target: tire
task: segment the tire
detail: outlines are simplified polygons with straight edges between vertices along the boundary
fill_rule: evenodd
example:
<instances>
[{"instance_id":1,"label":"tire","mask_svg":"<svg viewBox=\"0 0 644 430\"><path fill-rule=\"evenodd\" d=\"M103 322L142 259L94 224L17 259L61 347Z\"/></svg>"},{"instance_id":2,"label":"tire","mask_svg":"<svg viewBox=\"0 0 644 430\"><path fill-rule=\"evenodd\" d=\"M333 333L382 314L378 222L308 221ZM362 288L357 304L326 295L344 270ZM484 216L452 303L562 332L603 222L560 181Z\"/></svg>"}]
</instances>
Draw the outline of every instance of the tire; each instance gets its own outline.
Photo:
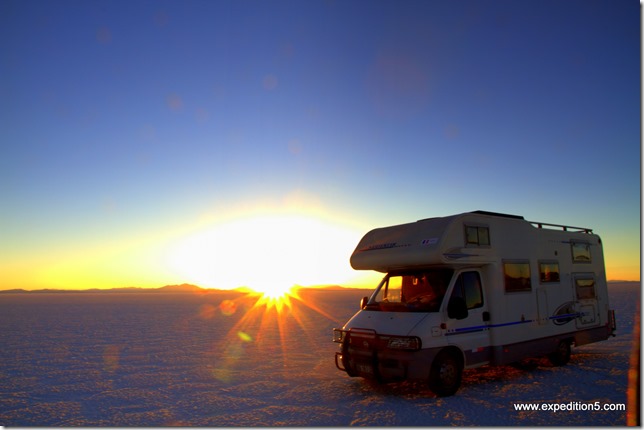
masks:
<instances>
[{"instance_id":1,"label":"tire","mask_svg":"<svg viewBox=\"0 0 644 430\"><path fill-rule=\"evenodd\" d=\"M442 397L450 396L456 393L460 386L461 382L463 367L462 361L454 353L447 351L442 351L434 359L431 367L429 381L429 387L437 396Z\"/></svg>"},{"instance_id":2,"label":"tire","mask_svg":"<svg viewBox=\"0 0 644 430\"><path fill-rule=\"evenodd\" d=\"M564 366L569 362L571 354L571 343L565 340L560 342L559 343L555 351L548 356L551 363L555 366Z\"/></svg>"}]
</instances>

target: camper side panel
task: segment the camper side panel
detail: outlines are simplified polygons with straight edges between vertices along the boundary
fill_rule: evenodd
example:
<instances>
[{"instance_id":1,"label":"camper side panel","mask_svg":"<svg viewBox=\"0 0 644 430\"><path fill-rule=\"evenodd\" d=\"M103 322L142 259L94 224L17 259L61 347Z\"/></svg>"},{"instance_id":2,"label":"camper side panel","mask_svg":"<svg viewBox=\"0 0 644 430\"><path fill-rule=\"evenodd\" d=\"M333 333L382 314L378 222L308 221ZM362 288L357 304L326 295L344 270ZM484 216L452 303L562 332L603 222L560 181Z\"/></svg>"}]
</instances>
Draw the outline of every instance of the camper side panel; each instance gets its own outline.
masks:
<instances>
[{"instance_id":1,"label":"camper side panel","mask_svg":"<svg viewBox=\"0 0 644 430\"><path fill-rule=\"evenodd\" d=\"M590 234L538 229L531 226L530 239L526 240L526 247L520 250L514 245L507 243L501 244L500 261L488 275L493 285L488 291L490 300L490 339L496 353L494 361L500 363L539 353L556 346L561 340L569 340L577 345L606 339L610 333L608 326L608 300L601 242L598 236Z\"/></svg>"}]
</instances>

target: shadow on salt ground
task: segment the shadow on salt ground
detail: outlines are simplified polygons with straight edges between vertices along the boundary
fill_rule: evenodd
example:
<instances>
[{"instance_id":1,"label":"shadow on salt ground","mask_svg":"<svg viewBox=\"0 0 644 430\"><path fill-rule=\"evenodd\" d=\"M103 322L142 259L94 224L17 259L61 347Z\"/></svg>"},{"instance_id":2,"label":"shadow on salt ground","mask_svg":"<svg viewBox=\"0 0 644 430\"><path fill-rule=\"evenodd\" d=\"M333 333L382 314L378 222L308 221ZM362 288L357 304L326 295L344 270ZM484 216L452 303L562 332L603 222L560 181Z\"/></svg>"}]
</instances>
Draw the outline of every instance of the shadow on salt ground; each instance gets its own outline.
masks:
<instances>
[{"instance_id":1,"label":"shadow on salt ground","mask_svg":"<svg viewBox=\"0 0 644 430\"><path fill-rule=\"evenodd\" d=\"M383 425L391 426L410 425L418 426L451 425L491 426L500 425L591 425L595 426L622 425L626 424L626 412L622 410L588 410L596 407L611 406L626 403L626 370L621 363L627 360L627 353L617 352L607 356L600 352L594 352L590 346L578 348L567 366L555 367L546 359L529 359L515 365L492 367L487 366L464 371L462 387L455 396L443 398L437 397L422 383L407 382L381 385L360 379L351 379L345 388L347 397L355 411L353 419L349 424L374 426ZM518 411L514 406L521 403L544 404L564 404L573 409L562 411Z\"/></svg>"}]
</instances>

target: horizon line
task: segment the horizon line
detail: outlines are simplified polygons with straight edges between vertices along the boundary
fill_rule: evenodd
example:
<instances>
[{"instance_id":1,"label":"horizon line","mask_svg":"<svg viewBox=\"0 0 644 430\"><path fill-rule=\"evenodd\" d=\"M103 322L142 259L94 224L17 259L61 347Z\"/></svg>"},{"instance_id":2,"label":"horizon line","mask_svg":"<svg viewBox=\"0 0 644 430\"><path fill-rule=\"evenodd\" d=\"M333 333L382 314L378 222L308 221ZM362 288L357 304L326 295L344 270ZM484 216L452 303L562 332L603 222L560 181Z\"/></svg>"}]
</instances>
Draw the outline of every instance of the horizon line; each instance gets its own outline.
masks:
<instances>
[{"instance_id":1,"label":"horizon line","mask_svg":"<svg viewBox=\"0 0 644 430\"><path fill-rule=\"evenodd\" d=\"M204 292L226 292L249 293L261 293L249 287L243 286L232 288L209 288L187 283L167 285L160 287L139 287L135 286L100 288L85 288L81 289L65 288L36 288L32 289L18 288L12 288L0 289L0 293L25 293L36 292L45 293L49 292L53 293L60 292L145 292L171 293ZM300 289L363 289L372 290L376 287L370 286L361 287L359 286L345 286L338 284L321 284L317 285L294 285L293 288ZM641 283L641 280L607 280L606 283Z\"/></svg>"}]
</instances>

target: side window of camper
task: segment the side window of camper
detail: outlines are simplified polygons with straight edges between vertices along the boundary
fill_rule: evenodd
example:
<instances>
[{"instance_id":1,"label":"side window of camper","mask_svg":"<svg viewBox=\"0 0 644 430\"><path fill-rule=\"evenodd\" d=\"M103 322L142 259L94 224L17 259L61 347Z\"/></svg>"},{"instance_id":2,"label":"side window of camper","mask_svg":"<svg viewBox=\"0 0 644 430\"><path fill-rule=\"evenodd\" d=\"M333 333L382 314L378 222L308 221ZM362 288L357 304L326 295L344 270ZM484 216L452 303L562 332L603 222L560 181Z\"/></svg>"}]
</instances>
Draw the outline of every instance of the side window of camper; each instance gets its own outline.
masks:
<instances>
[{"instance_id":1,"label":"side window of camper","mask_svg":"<svg viewBox=\"0 0 644 430\"><path fill-rule=\"evenodd\" d=\"M578 300L595 299L596 297L594 285L595 285L594 279L590 278L575 278L576 295Z\"/></svg>"},{"instance_id":2,"label":"side window of camper","mask_svg":"<svg viewBox=\"0 0 644 430\"><path fill-rule=\"evenodd\" d=\"M539 261L540 279L540 283L556 283L560 282L560 278L559 263L555 261Z\"/></svg>"},{"instance_id":3,"label":"side window of camper","mask_svg":"<svg viewBox=\"0 0 644 430\"><path fill-rule=\"evenodd\" d=\"M504 271L505 289L506 293L531 291L531 281L530 264L526 261L519 261L507 262L507 261L503 263Z\"/></svg>"},{"instance_id":4,"label":"side window of camper","mask_svg":"<svg viewBox=\"0 0 644 430\"><path fill-rule=\"evenodd\" d=\"M490 241L489 228L485 226L465 226L466 245L485 246L490 246Z\"/></svg>"},{"instance_id":5,"label":"side window of camper","mask_svg":"<svg viewBox=\"0 0 644 430\"><path fill-rule=\"evenodd\" d=\"M460 274L455 283L451 298L459 297L465 300L468 309L478 308L483 306L483 300L482 287L479 273L474 271L466 272Z\"/></svg>"},{"instance_id":6,"label":"side window of camper","mask_svg":"<svg viewBox=\"0 0 644 430\"><path fill-rule=\"evenodd\" d=\"M571 242L572 259L574 263L590 263L591 261L590 245L588 243L578 242Z\"/></svg>"}]
</instances>

